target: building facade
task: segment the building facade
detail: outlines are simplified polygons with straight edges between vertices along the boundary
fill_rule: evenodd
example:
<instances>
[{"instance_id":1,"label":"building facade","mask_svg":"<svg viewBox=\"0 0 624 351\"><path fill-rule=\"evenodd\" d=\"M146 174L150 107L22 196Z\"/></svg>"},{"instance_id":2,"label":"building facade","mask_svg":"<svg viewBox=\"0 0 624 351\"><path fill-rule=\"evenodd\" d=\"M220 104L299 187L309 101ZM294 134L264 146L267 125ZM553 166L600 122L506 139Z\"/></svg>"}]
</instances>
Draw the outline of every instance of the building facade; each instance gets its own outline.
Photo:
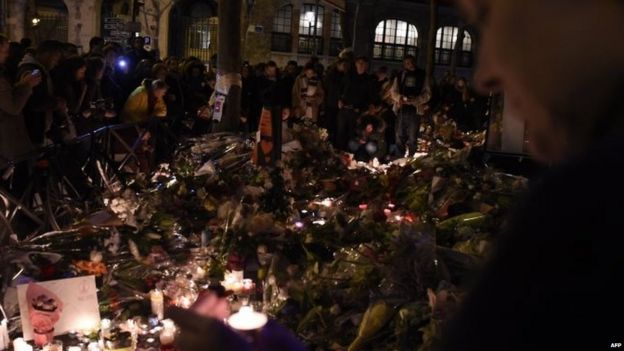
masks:
<instances>
[{"instance_id":1,"label":"building facade","mask_svg":"<svg viewBox=\"0 0 624 351\"><path fill-rule=\"evenodd\" d=\"M427 0L244 0L242 14L242 37L245 59L252 63L273 59L281 65L292 59L302 63L317 55L325 64L333 62L343 48L352 48L356 54L370 57L374 66L398 67L403 57L408 54L416 56L420 66L425 66L429 27L429 6ZM216 0L1 0L0 25L13 41L27 36L36 42L45 39L56 39L70 42L88 51L88 40L94 36L101 36L113 41L124 42L136 33L147 38L146 44L158 50L161 56L197 56L207 61L217 51L218 21ZM440 75L449 68L456 41L463 41L457 66L459 75L469 76L473 67L476 36L467 28L463 36L458 34L463 26L452 6L440 6L436 34L436 74Z\"/></svg>"}]
</instances>

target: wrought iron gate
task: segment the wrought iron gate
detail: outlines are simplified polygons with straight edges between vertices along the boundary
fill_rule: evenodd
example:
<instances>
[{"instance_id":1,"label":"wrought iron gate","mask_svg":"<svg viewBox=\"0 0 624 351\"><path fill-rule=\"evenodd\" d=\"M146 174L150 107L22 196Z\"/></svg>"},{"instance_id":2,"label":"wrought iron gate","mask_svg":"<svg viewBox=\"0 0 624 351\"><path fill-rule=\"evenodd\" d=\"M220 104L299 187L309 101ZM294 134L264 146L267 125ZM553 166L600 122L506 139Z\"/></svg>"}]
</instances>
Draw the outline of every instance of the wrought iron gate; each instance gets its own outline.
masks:
<instances>
[{"instance_id":1,"label":"wrought iron gate","mask_svg":"<svg viewBox=\"0 0 624 351\"><path fill-rule=\"evenodd\" d=\"M64 42L68 41L68 13L67 9L62 1L36 1L33 9L29 9L25 24L26 28L26 36L32 39L36 43L46 40L58 40Z\"/></svg>"},{"instance_id":2,"label":"wrought iron gate","mask_svg":"<svg viewBox=\"0 0 624 351\"><path fill-rule=\"evenodd\" d=\"M170 56L184 57L195 56L203 61L208 62L211 56L217 52L217 43L218 21L216 14L216 8L213 2L196 0L189 2L182 2L178 4L172 9L171 14L169 30L169 52Z\"/></svg>"}]
</instances>

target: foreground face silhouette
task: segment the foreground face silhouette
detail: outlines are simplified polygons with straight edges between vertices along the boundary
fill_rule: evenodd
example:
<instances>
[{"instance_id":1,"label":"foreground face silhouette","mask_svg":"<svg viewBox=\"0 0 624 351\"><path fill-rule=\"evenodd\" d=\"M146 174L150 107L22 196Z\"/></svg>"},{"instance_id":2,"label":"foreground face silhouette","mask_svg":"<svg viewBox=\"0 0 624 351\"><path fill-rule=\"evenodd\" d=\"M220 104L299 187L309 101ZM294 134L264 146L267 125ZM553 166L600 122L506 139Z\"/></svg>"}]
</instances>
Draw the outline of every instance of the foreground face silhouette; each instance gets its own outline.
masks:
<instances>
[{"instance_id":1,"label":"foreground face silhouette","mask_svg":"<svg viewBox=\"0 0 624 351\"><path fill-rule=\"evenodd\" d=\"M543 1L539 0L456 0L469 22L479 31L479 44L478 67L475 77L476 87L484 93L505 91L505 109L512 115L526 121L529 129L530 146L534 155L544 161L562 161L583 151L593 142L614 128L621 128L621 116L615 117L622 110L622 98L624 50L621 37L624 32L623 2L611 0L574 1L560 0Z\"/></svg>"}]
</instances>

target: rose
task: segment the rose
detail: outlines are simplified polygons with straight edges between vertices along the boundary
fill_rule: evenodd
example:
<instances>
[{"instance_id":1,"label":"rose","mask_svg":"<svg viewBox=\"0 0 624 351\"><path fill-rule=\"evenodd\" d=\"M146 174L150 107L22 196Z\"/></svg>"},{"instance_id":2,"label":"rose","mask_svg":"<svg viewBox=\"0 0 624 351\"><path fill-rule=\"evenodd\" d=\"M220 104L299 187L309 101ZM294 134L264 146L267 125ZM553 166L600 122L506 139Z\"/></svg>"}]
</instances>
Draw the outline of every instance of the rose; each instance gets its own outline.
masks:
<instances>
[{"instance_id":1,"label":"rose","mask_svg":"<svg viewBox=\"0 0 624 351\"><path fill-rule=\"evenodd\" d=\"M47 333L53 330L55 322L50 315L37 312L30 312L30 321L34 331L40 334Z\"/></svg>"}]
</instances>

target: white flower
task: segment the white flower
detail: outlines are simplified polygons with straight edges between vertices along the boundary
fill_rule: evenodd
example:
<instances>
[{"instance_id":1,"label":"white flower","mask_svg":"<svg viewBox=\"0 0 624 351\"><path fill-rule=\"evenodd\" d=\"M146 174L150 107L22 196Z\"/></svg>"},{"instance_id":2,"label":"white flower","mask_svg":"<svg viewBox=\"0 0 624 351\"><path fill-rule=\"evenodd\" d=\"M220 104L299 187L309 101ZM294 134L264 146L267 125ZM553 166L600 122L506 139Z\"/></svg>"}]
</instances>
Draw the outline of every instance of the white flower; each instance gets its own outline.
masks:
<instances>
[{"instance_id":1,"label":"white flower","mask_svg":"<svg viewBox=\"0 0 624 351\"><path fill-rule=\"evenodd\" d=\"M102 261L103 257L102 253L101 252L96 250L92 250L90 254L90 261L91 261L95 263L99 263Z\"/></svg>"},{"instance_id":2,"label":"white flower","mask_svg":"<svg viewBox=\"0 0 624 351\"><path fill-rule=\"evenodd\" d=\"M110 253L115 254L119 251L120 246L121 242L121 238L119 232L115 231L114 231L111 236L107 239L104 240L104 246Z\"/></svg>"},{"instance_id":3,"label":"white flower","mask_svg":"<svg viewBox=\"0 0 624 351\"><path fill-rule=\"evenodd\" d=\"M325 141L327 140L329 136L328 134L328 130L323 128L319 128L319 136L321 140Z\"/></svg>"}]
</instances>

